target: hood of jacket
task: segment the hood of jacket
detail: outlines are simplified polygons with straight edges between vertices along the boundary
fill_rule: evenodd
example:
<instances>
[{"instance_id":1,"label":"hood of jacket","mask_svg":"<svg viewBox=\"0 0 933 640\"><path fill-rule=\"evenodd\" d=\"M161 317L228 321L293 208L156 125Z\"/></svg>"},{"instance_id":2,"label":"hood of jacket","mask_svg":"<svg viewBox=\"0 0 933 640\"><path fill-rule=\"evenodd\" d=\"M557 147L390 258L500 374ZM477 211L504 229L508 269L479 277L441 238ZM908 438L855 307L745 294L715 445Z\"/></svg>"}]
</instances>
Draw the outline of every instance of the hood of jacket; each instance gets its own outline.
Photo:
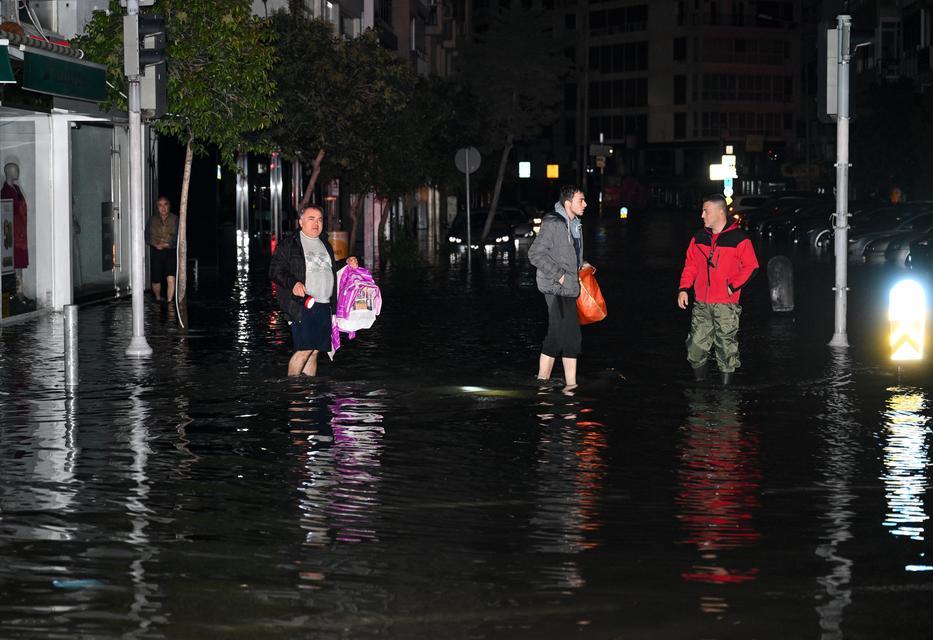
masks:
<instances>
[{"instance_id":1,"label":"hood of jacket","mask_svg":"<svg viewBox=\"0 0 933 640\"><path fill-rule=\"evenodd\" d=\"M572 237L577 238L581 237L582 224L579 219L575 217L572 220L561 202L559 200L554 206L555 212L563 218L567 223Z\"/></svg>"}]
</instances>

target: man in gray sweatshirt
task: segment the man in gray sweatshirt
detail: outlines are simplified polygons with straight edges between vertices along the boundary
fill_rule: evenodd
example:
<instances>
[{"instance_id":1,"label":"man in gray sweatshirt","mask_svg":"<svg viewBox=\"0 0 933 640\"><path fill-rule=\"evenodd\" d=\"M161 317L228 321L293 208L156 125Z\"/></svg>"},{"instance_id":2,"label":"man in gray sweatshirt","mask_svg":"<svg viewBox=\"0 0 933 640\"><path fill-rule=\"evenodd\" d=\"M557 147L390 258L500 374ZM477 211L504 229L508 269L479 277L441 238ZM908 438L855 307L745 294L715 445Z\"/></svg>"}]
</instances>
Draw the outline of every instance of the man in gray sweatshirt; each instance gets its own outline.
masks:
<instances>
[{"instance_id":1,"label":"man in gray sweatshirt","mask_svg":"<svg viewBox=\"0 0 933 640\"><path fill-rule=\"evenodd\" d=\"M561 188L560 199L555 205L555 211L544 217L538 234L529 250L529 260L537 269L536 279L537 287L544 295L548 310L548 332L543 342L537 378L541 382L549 380L557 357L561 355L565 381L564 390L569 391L577 387L576 372L577 360L581 347L581 334L575 299L580 295L579 269L587 264L583 259L582 236L582 225L579 219L587 206L583 192L573 184Z\"/></svg>"}]
</instances>

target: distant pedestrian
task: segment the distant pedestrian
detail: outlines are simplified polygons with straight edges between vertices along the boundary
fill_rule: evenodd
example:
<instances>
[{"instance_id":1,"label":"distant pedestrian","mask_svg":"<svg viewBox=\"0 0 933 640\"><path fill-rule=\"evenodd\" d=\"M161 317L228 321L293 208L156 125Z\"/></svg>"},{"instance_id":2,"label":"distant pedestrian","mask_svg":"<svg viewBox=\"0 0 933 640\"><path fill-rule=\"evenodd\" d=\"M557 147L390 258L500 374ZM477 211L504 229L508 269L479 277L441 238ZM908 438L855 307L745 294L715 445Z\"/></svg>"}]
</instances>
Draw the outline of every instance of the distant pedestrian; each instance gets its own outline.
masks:
<instances>
[{"instance_id":1,"label":"distant pedestrian","mask_svg":"<svg viewBox=\"0 0 933 640\"><path fill-rule=\"evenodd\" d=\"M577 387L577 358L581 350L582 339L576 304L576 300L580 294L579 270L587 264L583 259L582 224L580 219L587 205L583 191L572 184L561 188L559 201L555 205L554 211L543 217L539 232L529 250L529 260L537 269L536 279L537 287L544 295L548 311L548 331L542 346L537 377L540 382L549 380L557 357L561 356L564 375L564 390L569 391Z\"/></svg>"},{"instance_id":2,"label":"distant pedestrian","mask_svg":"<svg viewBox=\"0 0 933 640\"><path fill-rule=\"evenodd\" d=\"M145 230L146 241L150 250L150 280L152 292L156 301L171 303L174 297L176 278L176 270L177 262L176 257L178 230L178 218L171 210L171 203L167 197L162 196L157 199L157 212L152 215L147 222ZM167 282L165 295L163 298L161 286L163 281Z\"/></svg>"},{"instance_id":3,"label":"distant pedestrian","mask_svg":"<svg viewBox=\"0 0 933 640\"><path fill-rule=\"evenodd\" d=\"M345 261L337 261L324 229L323 209L314 205L303 208L298 221L299 229L292 234L287 234L277 246L270 265L270 279L276 286L276 297L280 307L288 319L295 351L288 364L288 376L316 376L317 360L320 352L331 352L332 321L337 301L337 286L336 271L345 264L358 268L358 260L351 256Z\"/></svg>"},{"instance_id":4,"label":"distant pedestrian","mask_svg":"<svg viewBox=\"0 0 933 640\"><path fill-rule=\"evenodd\" d=\"M751 241L736 222L728 223L727 205L722 195L716 194L704 198L701 216L705 227L695 233L689 244L680 281L677 305L685 310L689 302L688 290L693 289L694 297L690 331L687 340L687 358L699 382L707 378L709 351L713 349L724 385L730 384L735 371L740 365L737 337L741 310L739 303L741 292L757 271L759 265Z\"/></svg>"}]
</instances>

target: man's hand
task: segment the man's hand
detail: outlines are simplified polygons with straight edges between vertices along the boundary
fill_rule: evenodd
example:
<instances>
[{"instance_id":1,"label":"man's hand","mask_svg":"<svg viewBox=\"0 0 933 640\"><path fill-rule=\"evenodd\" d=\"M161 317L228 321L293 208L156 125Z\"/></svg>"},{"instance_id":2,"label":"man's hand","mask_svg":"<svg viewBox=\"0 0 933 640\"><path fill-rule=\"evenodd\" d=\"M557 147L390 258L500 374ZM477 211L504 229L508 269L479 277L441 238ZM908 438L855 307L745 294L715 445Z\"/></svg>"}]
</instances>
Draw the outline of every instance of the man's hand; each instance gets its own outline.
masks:
<instances>
[{"instance_id":1,"label":"man's hand","mask_svg":"<svg viewBox=\"0 0 933 640\"><path fill-rule=\"evenodd\" d=\"M687 292L682 291L678 293L677 303L678 307L682 309L686 309L688 305L689 301L689 297Z\"/></svg>"},{"instance_id":2,"label":"man's hand","mask_svg":"<svg viewBox=\"0 0 933 640\"><path fill-rule=\"evenodd\" d=\"M305 297L307 294L304 284L301 282L297 282L294 286L292 290L293 295L300 297Z\"/></svg>"},{"instance_id":3,"label":"man's hand","mask_svg":"<svg viewBox=\"0 0 933 640\"><path fill-rule=\"evenodd\" d=\"M566 275L562 275L560 279L558 280L558 284L562 285L564 284L565 276Z\"/></svg>"},{"instance_id":4,"label":"man's hand","mask_svg":"<svg viewBox=\"0 0 933 640\"><path fill-rule=\"evenodd\" d=\"M352 256L347 259L346 264L354 268L358 268L359 264L358 259L354 256Z\"/></svg>"}]
</instances>

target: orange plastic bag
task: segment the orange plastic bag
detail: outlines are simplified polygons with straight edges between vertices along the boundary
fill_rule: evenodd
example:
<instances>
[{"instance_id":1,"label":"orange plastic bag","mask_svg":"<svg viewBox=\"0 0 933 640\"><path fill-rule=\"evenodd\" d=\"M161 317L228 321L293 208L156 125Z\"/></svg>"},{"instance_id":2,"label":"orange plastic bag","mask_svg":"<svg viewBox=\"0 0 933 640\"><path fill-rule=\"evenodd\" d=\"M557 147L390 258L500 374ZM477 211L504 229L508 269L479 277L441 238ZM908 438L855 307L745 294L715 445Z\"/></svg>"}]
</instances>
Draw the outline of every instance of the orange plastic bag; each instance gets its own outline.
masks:
<instances>
[{"instance_id":1,"label":"orange plastic bag","mask_svg":"<svg viewBox=\"0 0 933 640\"><path fill-rule=\"evenodd\" d=\"M577 301L578 318L581 325L589 324L603 320L607 315L607 306L596 280L595 275L595 268L588 266L579 271L579 277L581 285L581 291Z\"/></svg>"}]
</instances>

